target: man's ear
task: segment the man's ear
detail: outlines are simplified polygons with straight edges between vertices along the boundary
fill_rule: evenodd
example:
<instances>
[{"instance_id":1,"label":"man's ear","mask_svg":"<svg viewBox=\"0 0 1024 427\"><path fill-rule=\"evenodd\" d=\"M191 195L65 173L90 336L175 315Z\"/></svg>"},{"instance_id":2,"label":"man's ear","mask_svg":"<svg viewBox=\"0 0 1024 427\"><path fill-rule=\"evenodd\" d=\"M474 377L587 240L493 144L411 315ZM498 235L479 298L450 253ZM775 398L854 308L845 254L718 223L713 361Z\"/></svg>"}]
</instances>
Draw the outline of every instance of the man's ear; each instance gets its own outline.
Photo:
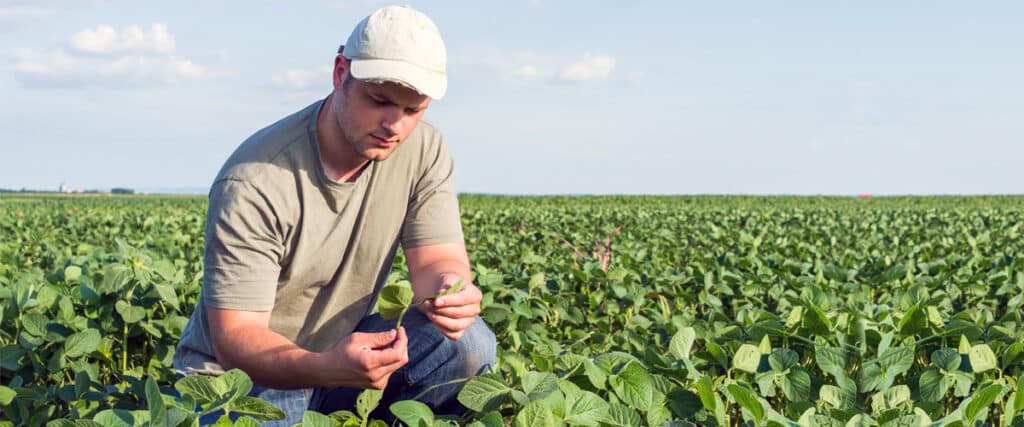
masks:
<instances>
[{"instance_id":1,"label":"man's ear","mask_svg":"<svg viewBox=\"0 0 1024 427\"><path fill-rule=\"evenodd\" d=\"M333 73L333 85L335 89L340 89L344 79L349 76L348 69L350 65L350 60L339 53L335 59Z\"/></svg>"}]
</instances>

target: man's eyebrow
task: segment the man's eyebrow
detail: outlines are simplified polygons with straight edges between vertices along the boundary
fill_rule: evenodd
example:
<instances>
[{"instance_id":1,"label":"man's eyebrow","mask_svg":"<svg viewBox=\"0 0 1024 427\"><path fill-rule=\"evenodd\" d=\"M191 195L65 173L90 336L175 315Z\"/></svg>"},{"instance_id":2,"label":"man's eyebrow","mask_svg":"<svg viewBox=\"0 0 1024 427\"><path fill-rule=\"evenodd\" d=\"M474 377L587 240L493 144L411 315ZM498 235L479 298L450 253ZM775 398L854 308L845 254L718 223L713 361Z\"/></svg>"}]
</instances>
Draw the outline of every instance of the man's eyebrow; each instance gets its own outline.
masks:
<instances>
[{"instance_id":1,"label":"man's eyebrow","mask_svg":"<svg viewBox=\"0 0 1024 427\"><path fill-rule=\"evenodd\" d=\"M367 94L377 102L384 101L393 105L400 106L405 109L412 110L418 112L427 108L418 104L410 106L404 106L400 104L395 99L390 96L385 92L372 89L367 90Z\"/></svg>"}]
</instances>

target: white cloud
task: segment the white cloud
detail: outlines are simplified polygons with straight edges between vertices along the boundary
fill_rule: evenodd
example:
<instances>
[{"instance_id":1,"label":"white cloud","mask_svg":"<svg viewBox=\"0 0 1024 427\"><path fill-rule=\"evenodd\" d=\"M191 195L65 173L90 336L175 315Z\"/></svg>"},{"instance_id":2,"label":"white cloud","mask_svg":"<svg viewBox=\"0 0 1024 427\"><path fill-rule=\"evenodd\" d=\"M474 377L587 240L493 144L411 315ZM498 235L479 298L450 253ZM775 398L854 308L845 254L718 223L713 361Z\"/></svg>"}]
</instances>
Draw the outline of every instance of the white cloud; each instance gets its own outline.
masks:
<instances>
[{"instance_id":1,"label":"white cloud","mask_svg":"<svg viewBox=\"0 0 1024 427\"><path fill-rule=\"evenodd\" d=\"M112 26L102 25L92 28L88 28L72 35L69 44L71 49L78 52L97 54L118 54L127 53L150 54L172 54L175 49L175 39L169 32L166 24L156 23L151 25L148 33L136 25L128 26L119 33Z\"/></svg>"},{"instance_id":2,"label":"white cloud","mask_svg":"<svg viewBox=\"0 0 1024 427\"><path fill-rule=\"evenodd\" d=\"M538 76L539 72L534 66L530 65L524 65L514 70L512 73L515 77L528 80L528 79L532 79Z\"/></svg>"},{"instance_id":3,"label":"white cloud","mask_svg":"<svg viewBox=\"0 0 1024 427\"><path fill-rule=\"evenodd\" d=\"M174 39L165 24L153 24L148 32L135 25L128 26L119 33L112 27L102 25L77 32L70 37L66 47L47 49L20 48L14 55L14 72L17 79L26 85L41 87L76 87L95 86L116 87L138 85L166 84L181 80L202 78L209 74L206 68L189 59L176 57Z\"/></svg>"},{"instance_id":4,"label":"white cloud","mask_svg":"<svg viewBox=\"0 0 1024 427\"><path fill-rule=\"evenodd\" d=\"M310 69L290 69L272 76L272 82L277 86L298 90L313 90L317 89L330 88L331 84L332 67L327 65Z\"/></svg>"},{"instance_id":5,"label":"white cloud","mask_svg":"<svg viewBox=\"0 0 1024 427\"><path fill-rule=\"evenodd\" d=\"M615 66L616 62L615 58L608 56L595 56L587 52L581 61L573 63L561 70L558 76L561 80L576 82L581 82L607 79Z\"/></svg>"}]
</instances>

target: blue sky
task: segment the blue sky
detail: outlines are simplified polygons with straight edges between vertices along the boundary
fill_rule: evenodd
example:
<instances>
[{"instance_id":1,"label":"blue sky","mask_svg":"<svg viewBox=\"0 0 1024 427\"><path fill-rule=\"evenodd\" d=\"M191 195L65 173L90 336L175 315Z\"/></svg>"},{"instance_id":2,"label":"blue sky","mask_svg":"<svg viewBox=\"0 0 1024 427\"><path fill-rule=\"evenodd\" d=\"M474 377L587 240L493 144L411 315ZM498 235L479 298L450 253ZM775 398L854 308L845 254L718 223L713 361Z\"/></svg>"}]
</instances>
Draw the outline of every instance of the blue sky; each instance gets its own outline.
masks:
<instances>
[{"instance_id":1,"label":"blue sky","mask_svg":"<svg viewBox=\"0 0 1024 427\"><path fill-rule=\"evenodd\" d=\"M440 126L455 157L458 191L521 194L965 194L1024 194L1024 4L1017 2L903 1L822 2L818 1L732 2L515 0L503 1L433 1L406 1L435 19L447 44L449 61L449 95L432 103L426 118ZM99 0L0 0L0 184L0 188L55 188L64 180L73 188L191 189L202 193L230 152L252 132L328 94L333 53L359 19L387 2L369 0L288 2L281 0L178 2Z\"/></svg>"}]
</instances>

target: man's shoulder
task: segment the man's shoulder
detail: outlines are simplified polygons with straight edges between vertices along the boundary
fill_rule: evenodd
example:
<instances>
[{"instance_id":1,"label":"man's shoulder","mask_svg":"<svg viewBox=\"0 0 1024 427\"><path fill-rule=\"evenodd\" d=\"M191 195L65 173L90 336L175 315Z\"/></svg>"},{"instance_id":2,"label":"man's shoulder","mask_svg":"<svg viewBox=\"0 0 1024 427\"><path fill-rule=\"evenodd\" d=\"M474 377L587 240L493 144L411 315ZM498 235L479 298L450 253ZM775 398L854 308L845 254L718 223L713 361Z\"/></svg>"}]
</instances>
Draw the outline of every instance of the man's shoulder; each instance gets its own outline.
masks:
<instances>
[{"instance_id":1,"label":"man's shoulder","mask_svg":"<svg viewBox=\"0 0 1024 427\"><path fill-rule=\"evenodd\" d=\"M323 101L318 101L257 131L238 146L224 164L215 181L235 180L253 183L263 180L276 179L278 174L290 175L294 173L292 169L312 154L312 147L309 138L310 121L319 109L319 104Z\"/></svg>"}]
</instances>

